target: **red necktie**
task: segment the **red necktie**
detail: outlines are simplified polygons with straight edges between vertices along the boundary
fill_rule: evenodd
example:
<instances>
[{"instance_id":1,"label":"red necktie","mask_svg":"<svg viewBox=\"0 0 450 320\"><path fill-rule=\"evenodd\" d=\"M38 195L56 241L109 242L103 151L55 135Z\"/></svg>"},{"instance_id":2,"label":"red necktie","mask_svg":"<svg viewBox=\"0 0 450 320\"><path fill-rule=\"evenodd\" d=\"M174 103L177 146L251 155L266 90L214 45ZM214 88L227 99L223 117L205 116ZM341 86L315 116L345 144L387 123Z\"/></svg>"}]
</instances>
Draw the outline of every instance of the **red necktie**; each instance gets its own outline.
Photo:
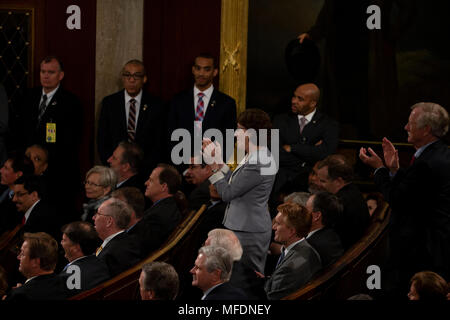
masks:
<instances>
[{"instance_id":1,"label":"red necktie","mask_svg":"<svg viewBox=\"0 0 450 320\"><path fill-rule=\"evenodd\" d=\"M415 160L416 159L414 155L413 155L410 161L410 166L412 166Z\"/></svg>"}]
</instances>

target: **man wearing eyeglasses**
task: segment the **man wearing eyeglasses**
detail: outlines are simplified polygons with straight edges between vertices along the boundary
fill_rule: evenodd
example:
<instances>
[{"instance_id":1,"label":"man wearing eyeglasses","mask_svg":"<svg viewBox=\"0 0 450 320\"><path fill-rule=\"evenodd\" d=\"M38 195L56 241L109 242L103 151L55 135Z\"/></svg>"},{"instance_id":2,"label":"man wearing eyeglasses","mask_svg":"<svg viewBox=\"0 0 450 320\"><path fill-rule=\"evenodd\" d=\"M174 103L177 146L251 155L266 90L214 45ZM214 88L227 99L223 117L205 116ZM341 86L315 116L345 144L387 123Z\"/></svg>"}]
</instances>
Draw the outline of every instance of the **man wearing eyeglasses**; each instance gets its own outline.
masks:
<instances>
[{"instance_id":1,"label":"man wearing eyeglasses","mask_svg":"<svg viewBox=\"0 0 450 320\"><path fill-rule=\"evenodd\" d=\"M49 206L47 202L41 200L43 191L39 176L22 176L14 182L13 189L14 195L12 200L15 204L18 212L22 214L23 231L28 232L45 232L57 238L60 238L59 230L61 223L60 219L55 215L53 210Z\"/></svg>"},{"instance_id":2,"label":"man wearing eyeglasses","mask_svg":"<svg viewBox=\"0 0 450 320\"><path fill-rule=\"evenodd\" d=\"M137 143L144 152L144 163L145 175L150 172L158 163L163 161L164 155L161 151L166 149L163 145L165 139L163 138L165 119L161 102L147 93L143 88L148 79L145 68L142 62L134 59L127 62L123 68L121 74L121 78L124 89L117 92L104 98L102 104L98 127L97 140L98 150L101 162L107 166L108 164L107 160L111 157L115 149L121 141L128 141Z\"/></svg>"}]
</instances>

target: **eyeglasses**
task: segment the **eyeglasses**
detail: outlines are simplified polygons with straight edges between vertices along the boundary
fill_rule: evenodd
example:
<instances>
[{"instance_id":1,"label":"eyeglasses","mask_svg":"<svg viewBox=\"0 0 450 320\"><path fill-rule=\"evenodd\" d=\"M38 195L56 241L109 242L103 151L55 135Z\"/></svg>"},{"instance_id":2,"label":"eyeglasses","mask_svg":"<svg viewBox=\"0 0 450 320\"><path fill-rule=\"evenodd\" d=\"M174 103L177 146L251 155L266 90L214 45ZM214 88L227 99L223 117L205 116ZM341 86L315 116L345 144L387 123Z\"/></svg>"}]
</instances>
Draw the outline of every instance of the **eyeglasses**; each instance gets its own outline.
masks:
<instances>
[{"instance_id":1,"label":"eyeglasses","mask_svg":"<svg viewBox=\"0 0 450 320\"><path fill-rule=\"evenodd\" d=\"M122 73L122 76L128 80L130 80L132 78L135 80L139 80L143 78L145 75L142 73L133 73L135 74L127 73Z\"/></svg>"},{"instance_id":2,"label":"eyeglasses","mask_svg":"<svg viewBox=\"0 0 450 320\"><path fill-rule=\"evenodd\" d=\"M95 214L96 215L104 216L109 217L111 217L111 215L102 214L97 211Z\"/></svg>"},{"instance_id":3,"label":"eyeglasses","mask_svg":"<svg viewBox=\"0 0 450 320\"><path fill-rule=\"evenodd\" d=\"M16 192L18 193L14 193L14 196L18 197L22 197L30 193L28 192Z\"/></svg>"},{"instance_id":4,"label":"eyeglasses","mask_svg":"<svg viewBox=\"0 0 450 320\"><path fill-rule=\"evenodd\" d=\"M90 181L86 180L87 181L84 181L85 186L86 185L99 187L103 187L102 185L94 183Z\"/></svg>"}]
</instances>

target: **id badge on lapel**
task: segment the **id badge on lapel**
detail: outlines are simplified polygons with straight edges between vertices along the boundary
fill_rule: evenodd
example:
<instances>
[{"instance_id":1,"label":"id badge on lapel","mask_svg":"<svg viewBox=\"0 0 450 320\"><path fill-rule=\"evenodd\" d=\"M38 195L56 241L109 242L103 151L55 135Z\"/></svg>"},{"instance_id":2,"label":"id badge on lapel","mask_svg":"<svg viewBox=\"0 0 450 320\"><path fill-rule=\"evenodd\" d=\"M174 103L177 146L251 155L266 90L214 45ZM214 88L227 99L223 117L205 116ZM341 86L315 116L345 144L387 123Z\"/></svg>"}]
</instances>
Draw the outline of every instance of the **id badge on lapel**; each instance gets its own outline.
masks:
<instances>
[{"instance_id":1,"label":"id badge on lapel","mask_svg":"<svg viewBox=\"0 0 450 320\"><path fill-rule=\"evenodd\" d=\"M48 122L47 124L46 122L46 142L49 143L56 143L56 123L52 123Z\"/></svg>"}]
</instances>

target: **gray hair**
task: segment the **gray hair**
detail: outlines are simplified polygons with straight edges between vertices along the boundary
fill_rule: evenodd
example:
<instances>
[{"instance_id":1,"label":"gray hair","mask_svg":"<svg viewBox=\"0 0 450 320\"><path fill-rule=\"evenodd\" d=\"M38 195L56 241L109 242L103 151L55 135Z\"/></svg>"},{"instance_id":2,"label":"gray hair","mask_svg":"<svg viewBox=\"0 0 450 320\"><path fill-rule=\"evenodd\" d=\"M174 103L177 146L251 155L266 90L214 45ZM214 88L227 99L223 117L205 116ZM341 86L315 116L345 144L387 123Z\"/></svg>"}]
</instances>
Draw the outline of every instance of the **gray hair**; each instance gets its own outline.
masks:
<instances>
[{"instance_id":1,"label":"gray hair","mask_svg":"<svg viewBox=\"0 0 450 320\"><path fill-rule=\"evenodd\" d=\"M210 245L225 248L230 254L233 260L234 261L238 261L242 258L243 250L239 240L233 231L226 229L213 229L208 233L208 237L210 240Z\"/></svg>"},{"instance_id":2,"label":"gray hair","mask_svg":"<svg viewBox=\"0 0 450 320\"><path fill-rule=\"evenodd\" d=\"M436 137L440 138L446 135L448 131L449 127L449 115L447 111L443 107L438 104L429 102L421 102L415 104L410 108L413 110L419 107L422 112L418 115L416 125L420 128L426 126L430 126L432 134Z\"/></svg>"},{"instance_id":3,"label":"gray hair","mask_svg":"<svg viewBox=\"0 0 450 320\"><path fill-rule=\"evenodd\" d=\"M204 246L199 249L199 255L201 254L205 256L205 267L208 272L211 273L216 270L221 270L220 279L226 282L230 279L232 268L233 261L231 256L226 249L222 247L212 246Z\"/></svg>"},{"instance_id":4,"label":"gray hair","mask_svg":"<svg viewBox=\"0 0 450 320\"><path fill-rule=\"evenodd\" d=\"M119 199L115 198L111 198L106 200L103 204L107 213L113 218L117 227L122 230L126 229L130 223L132 211L127 203Z\"/></svg>"},{"instance_id":5,"label":"gray hair","mask_svg":"<svg viewBox=\"0 0 450 320\"><path fill-rule=\"evenodd\" d=\"M86 174L86 180L92 173L96 173L100 175L100 184L104 187L110 187L112 192L115 189L118 182L118 178L117 175L114 170L108 167L103 166L99 166L97 165L90 169Z\"/></svg>"},{"instance_id":6,"label":"gray hair","mask_svg":"<svg viewBox=\"0 0 450 320\"><path fill-rule=\"evenodd\" d=\"M284 198L284 202L293 202L301 205L306 206L306 203L311 194L312 193L306 192L294 192L288 195Z\"/></svg>"}]
</instances>

